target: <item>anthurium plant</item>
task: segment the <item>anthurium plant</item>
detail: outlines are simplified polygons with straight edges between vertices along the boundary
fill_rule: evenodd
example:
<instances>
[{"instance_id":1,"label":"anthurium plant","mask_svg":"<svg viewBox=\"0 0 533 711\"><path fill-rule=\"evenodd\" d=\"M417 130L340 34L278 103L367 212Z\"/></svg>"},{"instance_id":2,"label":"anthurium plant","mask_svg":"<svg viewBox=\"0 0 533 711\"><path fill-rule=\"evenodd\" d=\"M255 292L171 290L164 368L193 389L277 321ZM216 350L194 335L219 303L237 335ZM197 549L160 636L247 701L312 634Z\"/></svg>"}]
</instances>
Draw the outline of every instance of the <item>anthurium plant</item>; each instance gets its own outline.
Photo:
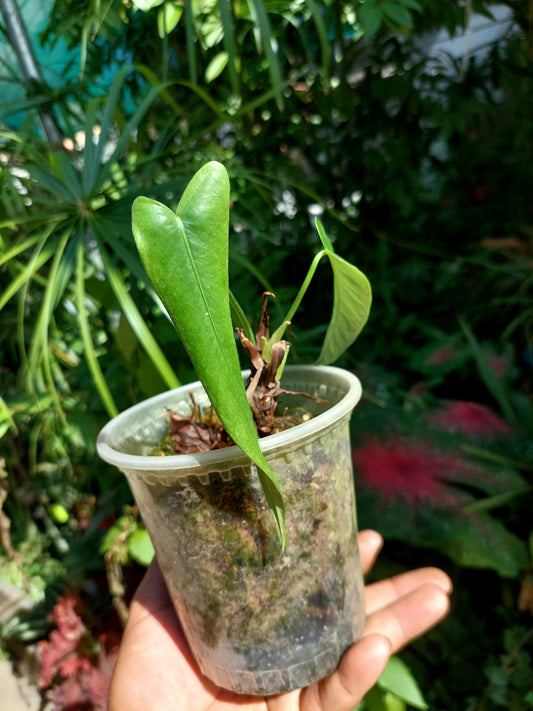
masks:
<instances>
[{"instance_id":1,"label":"anthurium plant","mask_svg":"<svg viewBox=\"0 0 533 711\"><path fill-rule=\"evenodd\" d=\"M227 171L219 162L211 161L199 169L186 188L175 212L165 205L146 197L138 197L133 204L132 225L137 247L148 276L175 326L216 413L229 436L255 463L265 496L275 518L282 544L285 544L285 506L280 484L261 451L256 423L253 415L254 395L260 382L270 395L278 388L289 347L283 336L299 305L322 258L327 257L332 267L334 300L331 319L317 364L331 364L356 340L368 317L371 300L371 290L368 280L361 271L337 255L321 223L317 220L316 225L322 248L315 256L293 304L279 327L270 336L264 296L261 324L255 335L243 311L229 288L229 229L230 183ZM252 377L247 390L243 381L235 334L235 326L250 357Z\"/></svg>"}]
</instances>

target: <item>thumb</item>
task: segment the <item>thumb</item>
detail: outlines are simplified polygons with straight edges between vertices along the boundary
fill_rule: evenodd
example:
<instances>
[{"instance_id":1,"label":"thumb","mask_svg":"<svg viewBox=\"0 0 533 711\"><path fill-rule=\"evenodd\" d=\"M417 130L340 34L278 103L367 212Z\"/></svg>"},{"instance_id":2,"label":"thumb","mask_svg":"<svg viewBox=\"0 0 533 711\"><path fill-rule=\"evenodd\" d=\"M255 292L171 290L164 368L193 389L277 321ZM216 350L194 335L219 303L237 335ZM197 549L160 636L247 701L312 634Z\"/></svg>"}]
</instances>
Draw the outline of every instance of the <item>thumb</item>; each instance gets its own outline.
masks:
<instances>
[{"instance_id":1,"label":"thumb","mask_svg":"<svg viewBox=\"0 0 533 711\"><path fill-rule=\"evenodd\" d=\"M372 634L365 637L346 651L337 670L321 681L304 691L301 705L302 711L352 711L370 689L375 685L391 654L391 644L388 638L379 634Z\"/></svg>"}]
</instances>

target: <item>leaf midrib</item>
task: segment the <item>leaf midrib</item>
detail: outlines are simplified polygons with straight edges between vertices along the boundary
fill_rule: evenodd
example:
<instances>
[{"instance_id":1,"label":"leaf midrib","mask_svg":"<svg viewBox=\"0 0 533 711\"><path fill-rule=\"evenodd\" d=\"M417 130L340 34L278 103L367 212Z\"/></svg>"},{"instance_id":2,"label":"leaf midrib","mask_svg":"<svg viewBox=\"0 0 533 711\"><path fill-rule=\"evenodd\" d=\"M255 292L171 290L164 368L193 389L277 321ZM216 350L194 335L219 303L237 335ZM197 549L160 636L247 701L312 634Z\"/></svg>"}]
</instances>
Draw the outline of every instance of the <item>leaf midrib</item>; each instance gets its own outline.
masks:
<instances>
[{"instance_id":1,"label":"leaf midrib","mask_svg":"<svg viewBox=\"0 0 533 711\"><path fill-rule=\"evenodd\" d=\"M184 244L190 266L195 278L201 297L213 331L214 331L219 352L222 356L227 370L229 369L229 362L226 353L226 349L219 334L216 321L213 317L207 296L203 287L194 258L193 251L191 248L183 221L176 213L176 223Z\"/></svg>"}]
</instances>

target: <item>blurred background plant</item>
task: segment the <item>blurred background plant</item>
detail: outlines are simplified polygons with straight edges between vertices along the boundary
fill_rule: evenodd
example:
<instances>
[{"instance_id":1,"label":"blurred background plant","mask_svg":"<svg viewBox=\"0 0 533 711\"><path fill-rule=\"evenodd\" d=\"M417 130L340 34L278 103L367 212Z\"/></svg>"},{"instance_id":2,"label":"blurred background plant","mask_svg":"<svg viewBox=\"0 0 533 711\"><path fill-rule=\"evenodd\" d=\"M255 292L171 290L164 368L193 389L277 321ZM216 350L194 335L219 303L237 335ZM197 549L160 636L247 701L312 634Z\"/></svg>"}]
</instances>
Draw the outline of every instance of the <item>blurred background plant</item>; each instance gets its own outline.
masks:
<instances>
[{"instance_id":1,"label":"blurred background plant","mask_svg":"<svg viewBox=\"0 0 533 711\"><path fill-rule=\"evenodd\" d=\"M531 3L440 0L302 0L294 2L130 0L82 3L1 0L0 146L0 578L25 592L37 605L9 619L2 627L2 650L13 657L39 639L43 693L61 710L67 697L100 709L129 598L152 551L124 480L95 458L95 435L108 418L131 403L195 376L135 256L129 212L135 195L147 194L173 204L193 172L209 158L224 161L232 179L231 278L234 291L256 319L261 289L274 290L282 314L317 247L311 222L319 214L340 253L359 265L370 278L374 293L373 313L361 340L340 364L358 371L367 395L353 417L354 462L361 524L379 529L387 542L376 576L427 563L442 565L455 581L454 609L448 621L396 660L360 708L373 711L413 708L486 710L533 708L531 497L533 461L533 344L532 103L533 99ZM295 359L310 363L317 354L329 307L330 275L322 270L293 327ZM67 650L60 622L67 617L79 634ZM17 60L26 47L38 70L33 74ZM61 649L71 662L71 679L61 664ZM19 10L22 23L16 30L7 19Z\"/></svg>"}]
</instances>

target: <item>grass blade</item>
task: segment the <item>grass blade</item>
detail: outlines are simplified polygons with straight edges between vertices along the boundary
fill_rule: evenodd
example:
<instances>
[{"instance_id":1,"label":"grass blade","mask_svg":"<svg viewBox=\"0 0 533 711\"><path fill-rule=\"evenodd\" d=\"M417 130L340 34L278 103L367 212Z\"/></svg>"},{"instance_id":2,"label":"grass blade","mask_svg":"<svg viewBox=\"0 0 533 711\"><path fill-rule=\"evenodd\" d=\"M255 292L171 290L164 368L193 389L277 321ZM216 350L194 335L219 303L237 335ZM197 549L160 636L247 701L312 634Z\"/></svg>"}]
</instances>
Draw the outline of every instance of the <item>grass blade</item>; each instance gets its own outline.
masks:
<instances>
[{"instance_id":1,"label":"grass blade","mask_svg":"<svg viewBox=\"0 0 533 711\"><path fill-rule=\"evenodd\" d=\"M85 125L85 143L83 157L82 182L84 197L88 198L91 194L95 186L99 168L99 162L101 158L100 141L104 142L105 138L102 138L102 131L96 143L94 139L93 130L96 124L96 119L98 100L94 99L88 103Z\"/></svg>"},{"instance_id":2,"label":"grass blade","mask_svg":"<svg viewBox=\"0 0 533 711\"><path fill-rule=\"evenodd\" d=\"M84 355L94 383L108 414L111 418L117 415L118 411L99 364L97 358L86 312L85 301L84 264L84 253L83 242L80 240L77 251L76 268L76 297L78 317L78 322L84 346Z\"/></svg>"},{"instance_id":3,"label":"grass blade","mask_svg":"<svg viewBox=\"0 0 533 711\"><path fill-rule=\"evenodd\" d=\"M0 297L0 310L4 307L9 300L28 282L45 263L53 257L56 249L56 245L43 245L53 228L49 228L48 234L44 235L39 246L35 251L31 259L27 265L20 268L20 273L14 278ZM9 266L19 266L17 263L12 261Z\"/></svg>"},{"instance_id":4,"label":"grass blade","mask_svg":"<svg viewBox=\"0 0 533 711\"><path fill-rule=\"evenodd\" d=\"M132 138L134 131L141 122L149 108L160 94L172 84L172 82L167 82L157 86L152 87L123 131L112 154L101 167L97 179L97 184L102 184L105 180L109 178L114 163L118 160L125 149L128 143ZM103 149L105 141L103 128L98 143L99 148ZM100 154L99 163L101 165L101 155Z\"/></svg>"},{"instance_id":5,"label":"grass blade","mask_svg":"<svg viewBox=\"0 0 533 711\"><path fill-rule=\"evenodd\" d=\"M266 9L262 0L248 0L249 9L256 28L256 36L258 33L260 40L259 51L264 50L268 63L268 68L273 88L279 108L283 109L282 88L282 74L277 52L277 42L272 32Z\"/></svg>"},{"instance_id":6,"label":"grass blade","mask_svg":"<svg viewBox=\"0 0 533 711\"><path fill-rule=\"evenodd\" d=\"M41 239L41 235L36 235L20 243L15 245L9 250L0 255L0 266L10 261L26 250L33 246Z\"/></svg>"},{"instance_id":7,"label":"grass blade","mask_svg":"<svg viewBox=\"0 0 533 711\"><path fill-rule=\"evenodd\" d=\"M324 77L328 75L331 52L331 44L328 37L327 30L321 11L321 9L315 1L316 0L307 0L307 4L312 14L319 38L319 41L321 49L321 72Z\"/></svg>"},{"instance_id":8,"label":"grass blade","mask_svg":"<svg viewBox=\"0 0 533 711\"><path fill-rule=\"evenodd\" d=\"M480 345L473 332L463 319L459 317L459 322L464 335L470 347L481 378L488 390L498 403L504 416L509 423L516 426L518 423L514 410L508 397L507 390L503 381L498 378L490 366L488 357Z\"/></svg>"},{"instance_id":9,"label":"grass blade","mask_svg":"<svg viewBox=\"0 0 533 711\"><path fill-rule=\"evenodd\" d=\"M127 319L145 351L166 384L170 388L178 387L180 383L162 351L152 334L125 286L122 281L118 271L111 261L104 248L100 246L100 252L105 268L107 277L115 295Z\"/></svg>"},{"instance_id":10,"label":"grass blade","mask_svg":"<svg viewBox=\"0 0 533 711\"><path fill-rule=\"evenodd\" d=\"M225 50L228 56L228 67L231 89L235 95L239 95L239 84L237 70L237 58L233 24L232 9L230 0L218 0L218 4L223 31L223 41Z\"/></svg>"},{"instance_id":11,"label":"grass blade","mask_svg":"<svg viewBox=\"0 0 533 711\"><path fill-rule=\"evenodd\" d=\"M95 147L93 160L96 165L100 166L102 162L103 153L108 134L114 118L115 112L120 96L125 77L130 70L130 67L123 67L117 74L114 79L110 88L104 109L99 137ZM95 183L101 183L102 179L95 178ZM86 142L90 138L86 135ZM91 133L90 139L92 139L92 128ZM91 189L95 186L91 185Z\"/></svg>"},{"instance_id":12,"label":"grass blade","mask_svg":"<svg viewBox=\"0 0 533 711\"><path fill-rule=\"evenodd\" d=\"M51 353L49 346L49 327L54 306L60 298L68 281L68 276L71 266L67 259L62 258L71 234L70 230L66 230L57 244L54 257L49 274L41 308L38 315L29 354L28 365L28 378L35 383L39 382L40 376L39 370L41 366L47 391L52 395L54 406L62 424L66 424L66 419L62 408L52 372Z\"/></svg>"},{"instance_id":13,"label":"grass blade","mask_svg":"<svg viewBox=\"0 0 533 711\"><path fill-rule=\"evenodd\" d=\"M0 440L7 430L10 429L17 435L17 428L10 409L7 405L2 397L0 395Z\"/></svg>"},{"instance_id":14,"label":"grass blade","mask_svg":"<svg viewBox=\"0 0 533 711\"><path fill-rule=\"evenodd\" d=\"M193 10L193 2L185 2L185 15L186 37L186 44L189 69L189 75L191 83L197 84L198 79L197 64L196 49L195 45L196 41L196 33L194 25Z\"/></svg>"},{"instance_id":15,"label":"grass blade","mask_svg":"<svg viewBox=\"0 0 533 711\"><path fill-rule=\"evenodd\" d=\"M230 306L234 321L237 325L237 327L242 329L249 340L253 342L255 341L255 336L248 320L242 308L231 291L229 292Z\"/></svg>"},{"instance_id":16,"label":"grass blade","mask_svg":"<svg viewBox=\"0 0 533 711\"><path fill-rule=\"evenodd\" d=\"M63 183L53 176L51 173L37 165L28 165L28 171L33 179L53 195L63 200L70 205L74 204L78 198L76 192L70 189L68 182Z\"/></svg>"}]
</instances>

